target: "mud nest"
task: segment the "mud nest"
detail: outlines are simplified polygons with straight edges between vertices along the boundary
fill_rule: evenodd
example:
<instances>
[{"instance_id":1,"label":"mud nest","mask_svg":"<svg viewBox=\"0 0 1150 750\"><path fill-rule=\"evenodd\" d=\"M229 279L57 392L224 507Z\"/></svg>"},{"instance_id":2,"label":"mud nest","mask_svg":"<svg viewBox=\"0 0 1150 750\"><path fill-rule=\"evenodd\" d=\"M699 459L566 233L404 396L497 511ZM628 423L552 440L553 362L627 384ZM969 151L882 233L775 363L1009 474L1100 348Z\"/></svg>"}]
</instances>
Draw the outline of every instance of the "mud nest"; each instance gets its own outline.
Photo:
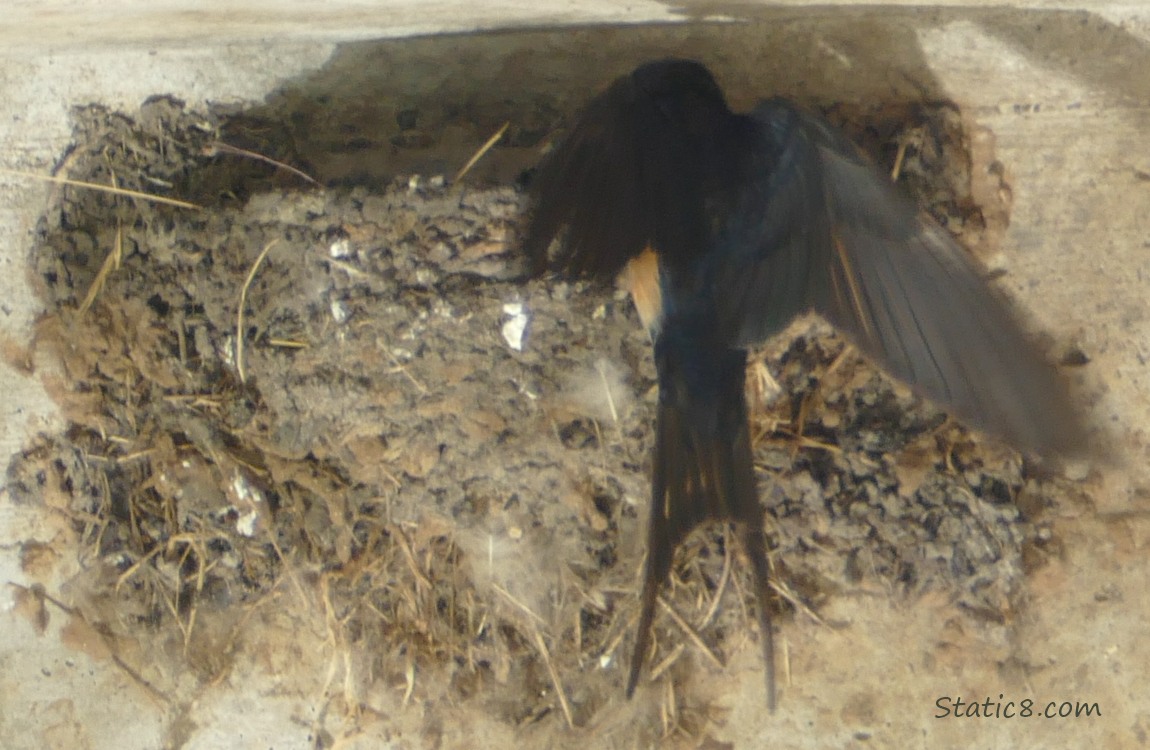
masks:
<instances>
[{"instance_id":1,"label":"mud nest","mask_svg":"<svg viewBox=\"0 0 1150 750\"><path fill-rule=\"evenodd\" d=\"M239 636L210 640L211 622L236 623L276 592L291 606L323 611L335 638L358 655L357 680L411 685L413 674L442 677L442 691L516 725L543 719L586 724L608 702L619 700L637 612L655 384L649 343L627 299L615 291L547 280L517 283L514 244L522 197L515 187L455 187L434 176L403 175L382 186L320 189L274 166L219 149L226 114L189 112L179 102L159 97L131 116L94 107L76 110L76 142L60 165L70 178L198 202L198 210L72 187L58 189L42 222L32 264L47 311L39 326L34 360L70 425L14 456L7 473L16 501L46 503L72 520L81 572L65 597L104 633L178 643L200 681L218 679ZM910 597L941 590L980 622L1009 620L1024 572L1058 547L1040 518L1062 485L1032 477L1019 456L964 429L880 373L819 322L805 319L756 355L751 371L754 445L783 616L809 628L829 597L865 590ZM756 639L744 566L717 526L696 533L681 552L663 596L697 639L666 613L657 618L654 679L683 682ZM956 110L942 104L830 113L885 164L899 163L900 181L969 246L991 246L996 228L971 195L971 159ZM695 733L707 715L705 699L679 691L678 730ZM523 351L515 351L502 333L520 305L529 322Z\"/></svg>"}]
</instances>

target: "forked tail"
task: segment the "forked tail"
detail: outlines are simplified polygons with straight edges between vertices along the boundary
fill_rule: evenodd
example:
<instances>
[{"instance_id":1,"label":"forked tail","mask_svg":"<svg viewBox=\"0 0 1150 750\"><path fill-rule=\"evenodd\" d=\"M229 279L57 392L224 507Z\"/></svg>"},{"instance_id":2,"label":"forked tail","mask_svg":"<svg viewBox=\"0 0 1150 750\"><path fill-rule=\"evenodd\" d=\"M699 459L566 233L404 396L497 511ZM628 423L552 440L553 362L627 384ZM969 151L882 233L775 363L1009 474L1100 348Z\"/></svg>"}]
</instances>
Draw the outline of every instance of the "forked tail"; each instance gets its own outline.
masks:
<instances>
[{"instance_id":1,"label":"forked tail","mask_svg":"<svg viewBox=\"0 0 1150 750\"><path fill-rule=\"evenodd\" d=\"M666 324L654 347L660 384L652 483L652 503L648 532L648 550L636 644L627 689L628 697L635 689L648 646L659 588L671 569L675 549L696 526L708 519L731 521L751 563L758 602L758 614L767 680L768 702L773 711L775 703L774 657L769 604L769 581L762 511L757 498L744 390L746 354L741 350L726 349L709 338L692 335L691 326Z\"/></svg>"}]
</instances>

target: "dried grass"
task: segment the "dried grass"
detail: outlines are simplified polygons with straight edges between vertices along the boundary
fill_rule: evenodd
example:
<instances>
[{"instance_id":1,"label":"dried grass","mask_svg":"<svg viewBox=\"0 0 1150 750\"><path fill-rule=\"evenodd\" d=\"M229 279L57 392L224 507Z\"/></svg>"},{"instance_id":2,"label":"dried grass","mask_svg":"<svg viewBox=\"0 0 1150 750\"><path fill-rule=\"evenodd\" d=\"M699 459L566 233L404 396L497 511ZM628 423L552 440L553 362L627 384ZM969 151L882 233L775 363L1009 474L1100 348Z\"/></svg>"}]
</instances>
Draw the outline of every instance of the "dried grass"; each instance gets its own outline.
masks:
<instances>
[{"instance_id":1,"label":"dried grass","mask_svg":"<svg viewBox=\"0 0 1150 750\"><path fill-rule=\"evenodd\" d=\"M212 580L228 564L244 571L228 605L241 611L240 624L274 604L321 619L329 662L314 703L331 710L361 711L363 686L382 679L393 685L403 706L419 702L435 679L449 680L458 701L498 686L502 695L515 695L515 715L507 720L526 726L552 711L593 746L617 728L596 721L596 712L613 701L611 682L621 682L619 653L637 624L640 560L594 572L563 569L557 584L535 583L553 595L536 600L477 572L496 563L464 543L467 530L430 512L419 525L391 518L390 493L405 488L409 475L383 467L379 497L363 499L344 467L329 459L277 455L250 425L249 402L258 399L245 368L246 295L276 240L268 240L238 287L234 345L236 374L192 386L183 375L193 355L179 325L170 337L147 329L142 301L100 294L116 287L115 270L123 259L127 216L115 229L113 246L88 287L78 317L61 310L42 322L40 340L59 360L68 377L58 385L74 443L84 451L88 474L77 472L72 505L60 504L83 542L82 559L106 561L114 548L124 561L107 586L105 608L85 614L115 652L115 635L146 627L174 634L186 655L195 652L210 619L220 614L211 599ZM680 688L677 675L693 657L719 671L742 644L728 634L749 632L747 566L738 564L714 527L706 527L685 543L663 596L652 642L651 682L662 681L658 703L664 737L690 737L707 718ZM798 405L777 397L781 390L760 358L753 358L748 388L755 453L811 451L840 460L843 447L803 432L835 410L826 395L838 391L856 366L853 350L839 344L832 357L805 364L801 375L813 381ZM240 534L234 518L213 519L182 507L170 476L189 463L194 469L177 478L187 486L200 481L223 492L240 469L278 511L262 514L255 535ZM825 627L809 597L782 572L771 581L780 601ZM391 341L383 339L382 372L400 375L423 397L434 389L392 354ZM207 680L223 679L236 639L224 640L220 660L205 671ZM268 336L270 347L303 351L314 349L306 337ZM620 435L624 418L600 369L612 421ZM165 694L125 663L116 663L161 701ZM504 125L456 176L456 181L502 137ZM599 461L613 448L592 420ZM792 680L787 639L780 635L784 681ZM961 464L954 449L944 453L951 465ZM147 201L135 191L108 191ZM305 516L307 508L320 509L319 520ZM775 470L759 463L761 475Z\"/></svg>"}]
</instances>

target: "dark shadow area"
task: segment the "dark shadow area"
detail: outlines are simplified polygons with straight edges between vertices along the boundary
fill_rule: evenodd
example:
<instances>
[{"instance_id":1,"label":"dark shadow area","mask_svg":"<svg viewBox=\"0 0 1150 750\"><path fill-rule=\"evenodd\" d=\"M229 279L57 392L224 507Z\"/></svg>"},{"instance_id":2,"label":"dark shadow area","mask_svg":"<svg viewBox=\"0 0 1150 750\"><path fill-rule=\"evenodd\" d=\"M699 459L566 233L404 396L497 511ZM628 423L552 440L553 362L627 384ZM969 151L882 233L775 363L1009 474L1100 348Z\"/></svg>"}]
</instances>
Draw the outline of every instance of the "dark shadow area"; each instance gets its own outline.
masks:
<instances>
[{"instance_id":1,"label":"dark shadow area","mask_svg":"<svg viewBox=\"0 0 1150 750\"><path fill-rule=\"evenodd\" d=\"M699 18L719 16L750 19L743 21L529 30L343 44L324 68L284 85L259 106L226 117L222 140L301 167L325 184L381 186L397 174L453 174L483 142L506 122L511 123L503 139L468 177L473 184L508 183L538 158L538 146L608 81L647 60L670 56L697 58L712 68L735 109L747 109L761 98L782 94L823 110L832 103L861 113L862 120L884 119L873 113L892 105L945 101L949 98L930 69L918 42L918 31L963 21L978 25L1042 65L1063 69L1115 97L1145 100L1150 94L1141 72L1150 64L1148 45L1121 28L1087 13L1024 11L1005 9L835 8L774 9L727 3L692 4L683 11ZM217 180L209 167L189 186L191 199L211 203L235 187L234 160L225 156L220 163L230 173ZM270 178L291 186L269 168L251 164L252 193Z\"/></svg>"}]
</instances>

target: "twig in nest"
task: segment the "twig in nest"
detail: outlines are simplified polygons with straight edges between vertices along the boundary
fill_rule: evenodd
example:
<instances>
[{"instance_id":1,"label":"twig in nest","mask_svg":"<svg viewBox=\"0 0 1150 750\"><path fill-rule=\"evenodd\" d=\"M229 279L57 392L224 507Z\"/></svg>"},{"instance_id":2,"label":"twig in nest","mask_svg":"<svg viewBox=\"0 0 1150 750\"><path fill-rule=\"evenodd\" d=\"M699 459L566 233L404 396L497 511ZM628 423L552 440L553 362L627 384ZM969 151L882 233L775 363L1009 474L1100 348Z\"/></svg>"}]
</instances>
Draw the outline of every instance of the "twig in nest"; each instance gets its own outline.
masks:
<instances>
[{"instance_id":1,"label":"twig in nest","mask_svg":"<svg viewBox=\"0 0 1150 750\"><path fill-rule=\"evenodd\" d=\"M79 308L79 315L84 316L103 288L109 275L120 267L123 249L123 236L122 225L118 222L113 246L91 284L86 295Z\"/></svg>"},{"instance_id":2,"label":"twig in nest","mask_svg":"<svg viewBox=\"0 0 1150 750\"><path fill-rule=\"evenodd\" d=\"M703 640L696 630L660 596L657 601L689 638L715 666L722 670L726 667L715 653Z\"/></svg>"},{"instance_id":3,"label":"twig in nest","mask_svg":"<svg viewBox=\"0 0 1150 750\"><path fill-rule=\"evenodd\" d=\"M699 628L704 628L709 624L716 612L730 576L732 555L730 544L724 544L724 562L719 581L711 603L706 613L700 622Z\"/></svg>"},{"instance_id":4,"label":"twig in nest","mask_svg":"<svg viewBox=\"0 0 1150 750\"><path fill-rule=\"evenodd\" d=\"M638 620L639 614L637 607L631 616L619 630L615 636L600 653L599 657L600 665L604 667L613 657L615 651L622 641L625 636L633 630Z\"/></svg>"},{"instance_id":5,"label":"twig in nest","mask_svg":"<svg viewBox=\"0 0 1150 750\"><path fill-rule=\"evenodd\" d=\"M789 642L785 637L781 639L781 641L784 672L784 679L785 683L788 687L792 685L792 676L791 661L789 649Z\"/></svg>"},{"instance_id":6,"label":"twig in nest","mask_svg":"<svg viewBox=\"0 0 1150 750\"><path fill-rule=\"evenodd\" d=\"M909 147L913 146L921 150L925 138L925 134L922 126L918 126L900 134L897 140L898 142L896 157L891 173L891 178L892 182L897 182L900 178L905 161L905 157Z\"/></svg>"},{"instance_id":7,"label":"twig in nest","mask_svg":"<svg viewBox=\"0 0 1150 750\"><path fill-rule=\"evenodd\" d=\"M607 365L606 360L600 359L596 364L596 369L599 375L601 383L603 387L610 414L615 425L618 426L619 422L619 417L611 390L611 385L608 380L606 371Z\"/></svg>"},{"instance_id":8,"label":"twig in nest","mask_svg":"<svg viewBox=\"0 0 1150 750\"><path fill-rule=\"evenodd\" d=\"M812 405L816 399L821 397L824 386L828 378L841 367L852 350L850 345L846 344L831 363L818 378L814 386L803 398L799 407L798 413L794 420L794 436L796 440L791 446L792 459L800 447L811 447L841 453L835 446L806 438L804 434L805 427Z\"/></svg>"},{"instance_id":9,"label":"twig in nest","mask_svg":"<svg viewBox=\"0 0 1150 750\"><path fill-rule=\"evenodd\" d=\"M686 648L685 643L680 642L672 650L670 654L656 665L651 668L649 675L651 681L657 680L660 675L672 666Z\"/></svg>"},{"instance_id":10,"label":"twig in nest","mask_svg":"<svg viewBox=\"0 0 1150 750\"><path fill-rule=\"evenodd\" d=\"M146 201L190 209L199 210L203 207L192 203L150 194L138 191L60 177L0 168L0 174L20 177L76 187L81 187L107 193L141 199Z\"/></svg>"},{"instance_id":11,"label":"twig in nest","mask_svg":"<svg viewBox=\"0 0 1150 750\"><path fill-rule=\"evenodd\" d=\"M247 292L259 267L272 247L277 243L279 239L274 239L267 243L253 264L240 291L237 315L236 338L236 365L241 382L246 383L246 376L243 364L243 328L244 310L246 303Z\"/></svg>"},{"instance_id":12,"label":"twig in nest","mask_svg":"<svg viewBox=\"0 0 1150 750\"><path fill-rule=\"evenodd\" d=\"M456 174L451 182L458 183L474 166L502 137L510 125L510 121L506 121L495 134L490 137L475 153Z\"/></svg>"},{"instance_id":13,"label":"twig in nest","mask_svg":"<svg viewBox=\"0 0 1150 750\"><path fill-rule=\"evenodd\" d=\"M302 584L277 542L275 534L270 526L264 525L264 531L269 543L279 559L282 565L287 577L292 584L305 610L310 607L310 602L305 592Z\"/></svg>"},{"instance_id":14,"label":"twig in nest","mask_svg":"<svg viewBox=\"0 0 1150 750\"><path fill-rule=\"evenodd\" d=\"M384 374L403 374L423 395L430 392L418 379L411 375L406 366L398 363L396 359L392 356L392 361L396 363L389 369L384 371Z\"/></svg>"},{"instance_id":15,"label":"twig in nest","mask_svg":"<svg viewBox=\"0 0 1150 750\"><path fill-rule=\"evenodd\" d=\"M543 637L536 627L533 631L535 644L544 662L552 682L567 724L570 729L575 728L571 709L557 671L552 661Z\"/></svg>"},{"instance_id":16,"label":"twig in nest","mask_svg":"<svg viewBox=\"0 0 1150 750\"><path fill-rule=\"evenodd\" d=\"M525 604L517 599L509 592L504 588L498 584L493 583L492 586L494 590L505 598L516 607L528 615L532 619L538 623L546 626L546 621L532 610Z\"/></svg>"},{"instance_id":17,"label":"twig in nest","mask_svg":"<svg viewBox=\"0 0 1150 750\"><path fill-rule=\"evenodd\" d=\"M433 584L418 563L407 536L397 524L389 524L388 530L399 547L408 566L415 580L418 593L430 592L433 588Z\"/></svg>"},{"instance_id":18,"label":"twig in nest","mask_svg":"<svg viewBox=\"0 0 1150 750\"><path fill-rule=\"evenodd\" d=\"M831 626L800 599L798 595L784 582L776 582L773 578L770 582L771 588L782 598L792 604L796 610L806 614L811 620L829 630L835 630Z\"/></svg>"},{"instance_id":19,"label":"twig in nest","mask_svg":"<svg viewBox=\"0 0 1150 750\"><path fill-rule=\"evenodd\" d=\"M203 148L203 155L210 158L222 153L248 158L263 162L293 174L315 186L320 186L317 181L302 171L289 165L258 153L240 148L218 141L212 141Z\"/></svg>"},{"instance_id":20,"label":"twig in nest","mask_svg":"<svg viewBox=\"0 0 1150 750\"><path fill-rule=\"evenodd\" d=\"M891 173L891 182L897 182L900 176L908 145L906 139L900 139L897 150L896 158Z\"/></svg>"},{"instance_id":21,"label":"twig in nest","mask_svg":"<svg viewBox=\"0 0 1150 750\"><path fill-rule=\"evenodd\" d=\"M837 455L843 455L843 450L838 446L820 441L802 435L798 440L798 444L802 447L824 450Z\"/></svg>"},{"instance_id":22,"label":"twig in nest","mask_svg":"<svg viewBox=\"0 0 1150 750\"><path fill-rule=\"evenodd\" d=\"M746 389L750 392L751 412L756 415L766 412L770 403L782 393L782 388L762 359L756 358L747 367Z\"/></svg>"},{"instance_id":23,"label":"twig in nest","mask_svg":"<svg viewBox=\"0 0 1150 750\"><path fill-rule=\"evenodd\" d=\"M150 560L154 557L165 551L165 547L161 545L156 545L148 552L124 571L118 578L113 591L118 594L123 584L132 577Z\"/></svg>"},{"instance_id":24,"label":"twig in nest","mask_svg":"<svg viewBox=\"0 0 1150 750\"><path fill-rule=\"evenodd\" d=\"M408 654L405 666L405 680L406 686L402 701L402 704L405 708L409 703L414 691L415 683L415 664L412 656Z\"/></svg>"},{"instance_id":25,"label":"twig in nest","mask_svg":"<svg viewBox=\"0 0 1150 750\"><path fill-rule=\"evenodd\" d=\"M269 345L282 348L299 349L308 348L308 342L291 339L275 338L270 338L268 341Z\"/></svg>"},{"instance_id":26,"label":"twig in nest","mask_svg":"<svg viewBox=\"0 0 1150 750\"><path fill-rule=\"evenodd\" d=\"M677 702L673 680L667 680L664 684L664 691L663 698L660 704L660 712L663 729L662 739L667 739L672 735L678 726L679 722L678 717Z\"/></svg>"}]
</instances>

